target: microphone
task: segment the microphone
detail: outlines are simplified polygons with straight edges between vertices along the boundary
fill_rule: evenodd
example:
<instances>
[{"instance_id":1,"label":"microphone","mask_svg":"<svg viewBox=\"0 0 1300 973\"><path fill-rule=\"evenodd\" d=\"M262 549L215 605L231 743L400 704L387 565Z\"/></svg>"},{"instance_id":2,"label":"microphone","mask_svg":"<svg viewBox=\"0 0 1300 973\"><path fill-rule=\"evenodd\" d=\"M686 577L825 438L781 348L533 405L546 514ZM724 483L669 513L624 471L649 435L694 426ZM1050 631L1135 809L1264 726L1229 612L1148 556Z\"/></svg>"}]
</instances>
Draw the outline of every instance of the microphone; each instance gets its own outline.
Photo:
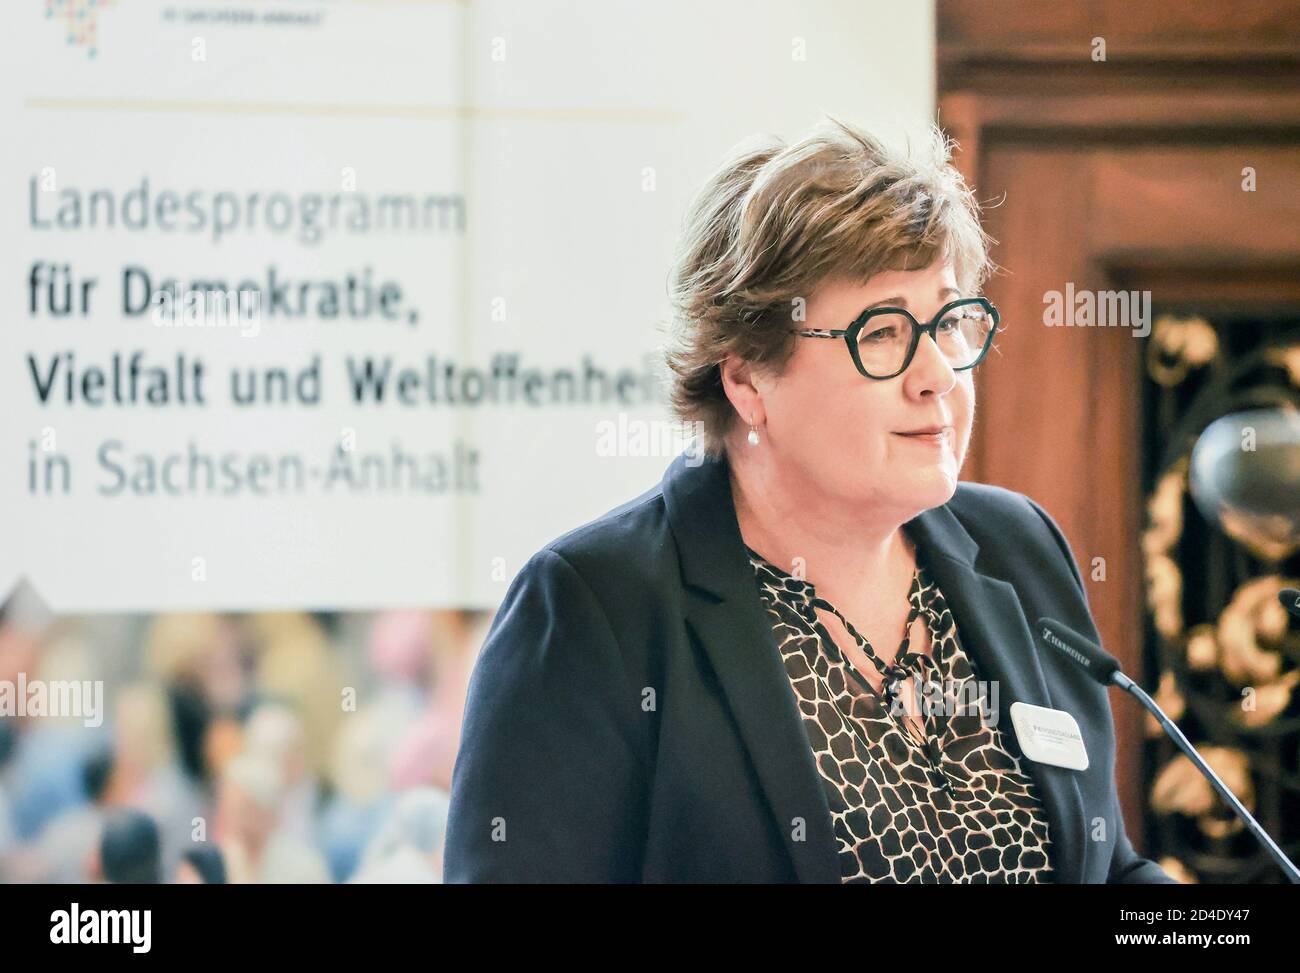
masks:
<instances>
[{"instance_id":1,"label":"microphone","mask_svg":"<svg viewBox=\"0 0 1300 973\"><path fill-rule=\"evenodd\" d=\"M1135 696L1158 721L1168 736L1204 775L1219 795L1234 811L1282 870L1291 883L1300 883L1300 872L1236 797L1206 763L1180 730L1144 690L1123 673L1117 660L1103 649L1062 623L1045 617L1038 620L1040 640L1066 656L1103 686L1115 685ZM1300 615L1300 592L1288 588L1280 594L1285 603L1289 592L1291 596L1288 610Z\"/></svg>"},{"instance_id":2,"label":"microphone","mask_svg":"<svg viewBox=\"0 0 1300 973\"><path fill-rule=\"evenodd\" d=\"M1284 588L1279 593L1279 600L1286 610L1295 618L1300 619L1300 590L1293 588Z\"/></svg>"},{"instance_id":3,"label":"microphone","mask_svg":"<svg viewBox=\"0 0 1300 973\"><path fill-rule=\"evenodd\" d=\"M1038 623L1043 641L1069 656L1094 679L1104 685L1114 682L1116 674L1123 678L1119 661L1086 638L1064 624L1048 618L1041 618Z\"/></svg>"}]
</instances>

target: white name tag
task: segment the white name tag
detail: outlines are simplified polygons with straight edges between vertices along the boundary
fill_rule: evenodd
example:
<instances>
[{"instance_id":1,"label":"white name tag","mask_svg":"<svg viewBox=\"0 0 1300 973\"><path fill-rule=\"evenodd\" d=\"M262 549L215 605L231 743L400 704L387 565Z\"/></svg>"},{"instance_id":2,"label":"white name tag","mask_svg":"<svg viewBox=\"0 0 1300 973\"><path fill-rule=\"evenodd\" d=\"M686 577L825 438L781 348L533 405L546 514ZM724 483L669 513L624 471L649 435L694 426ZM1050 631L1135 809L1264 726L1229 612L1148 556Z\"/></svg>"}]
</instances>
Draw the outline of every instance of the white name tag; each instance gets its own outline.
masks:
<instances>
[{"instance_id":1,"label":"white name tag","mask_svg":"<svg viewBox=\"0 0 1300 973\"><path fill-rule=\"evenodd\" d=\"M1085 770L1089 765L1089 760L1077 722L1072 715L1067 712L1017 701L1011 705L1010 712L1018 741L1025 756L1034 761L1075 770Z\"/></svg>"}]
</instances>

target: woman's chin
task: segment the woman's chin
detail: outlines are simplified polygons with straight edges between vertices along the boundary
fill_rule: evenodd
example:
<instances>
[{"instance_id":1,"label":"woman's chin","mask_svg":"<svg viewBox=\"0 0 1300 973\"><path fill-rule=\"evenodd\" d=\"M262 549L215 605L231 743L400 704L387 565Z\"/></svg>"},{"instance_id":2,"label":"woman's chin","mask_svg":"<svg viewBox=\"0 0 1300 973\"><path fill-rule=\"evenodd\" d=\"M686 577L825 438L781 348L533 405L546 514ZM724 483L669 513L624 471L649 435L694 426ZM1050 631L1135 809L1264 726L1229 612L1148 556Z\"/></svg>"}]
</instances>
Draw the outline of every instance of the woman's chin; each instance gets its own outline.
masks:
<instances>
[{"instance_id":1,"label":"woman's chin","mask_svg":"<svg viewBox=\"0 0 1300 973\"><path fill-rule=\"evenodd\" d=\"M955 493L958 480L958 471L955 463L949 460L915 470L908 480L912 486L908 492L917 507L924 509L940 506L948 502Z\"/></svg>"}]
</instances>

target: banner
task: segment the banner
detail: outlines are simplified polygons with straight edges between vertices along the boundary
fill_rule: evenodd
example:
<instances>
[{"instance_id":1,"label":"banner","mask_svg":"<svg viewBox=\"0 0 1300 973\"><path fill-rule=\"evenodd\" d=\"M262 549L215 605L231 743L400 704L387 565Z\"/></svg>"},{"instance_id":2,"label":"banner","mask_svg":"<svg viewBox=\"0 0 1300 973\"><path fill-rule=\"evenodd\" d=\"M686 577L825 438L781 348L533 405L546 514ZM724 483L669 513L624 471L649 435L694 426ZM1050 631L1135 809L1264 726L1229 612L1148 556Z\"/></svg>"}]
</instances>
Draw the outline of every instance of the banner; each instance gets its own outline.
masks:
<instances>
[{"instance_id":1,"label":"banner","mask_svg":"<svg viewBox=\"0 0 1300 973\"><path fill-rule=\"evenodd\" d=\"M838 32L875 30L867 14L824 5L805 23L782 4L696 4L162 3L127 0L18 0L9 12L3 71L5 151L0 159L0 366L1 598L24 578L57 611L253 610L281 608L494 607L528 555L563 532L652 486L685 440L667 417L660 352L671 253L687 202L728 147L749 133L797 134L830 109L860 120L919 125L932 112L928 11L889 27L909 61L864 63L826 53Z\"/></svg>"}]
</instances>

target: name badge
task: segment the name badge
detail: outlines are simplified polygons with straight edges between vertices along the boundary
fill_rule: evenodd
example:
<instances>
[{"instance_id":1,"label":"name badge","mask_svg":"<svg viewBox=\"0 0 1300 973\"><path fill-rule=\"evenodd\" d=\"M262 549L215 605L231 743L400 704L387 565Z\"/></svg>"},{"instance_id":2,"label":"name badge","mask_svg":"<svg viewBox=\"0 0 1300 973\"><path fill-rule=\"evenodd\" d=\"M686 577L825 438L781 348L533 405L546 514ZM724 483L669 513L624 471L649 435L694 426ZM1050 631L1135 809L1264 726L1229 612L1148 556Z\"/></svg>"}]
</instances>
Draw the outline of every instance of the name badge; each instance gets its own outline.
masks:
<instances>
[{"instance_id":1,"label":"name badge","mask_svg":"<svg viewBox=\"0 0 1300 973\"><path fill-rule=\"evenodd\" d=\"M1034 761L1075 770L1087 770L1089 760L1079 727L1074 717L1067 712L1017 701L1011 705L1010 712L1017 739L1025 756Z\"/></svg>"}]
</instances>

